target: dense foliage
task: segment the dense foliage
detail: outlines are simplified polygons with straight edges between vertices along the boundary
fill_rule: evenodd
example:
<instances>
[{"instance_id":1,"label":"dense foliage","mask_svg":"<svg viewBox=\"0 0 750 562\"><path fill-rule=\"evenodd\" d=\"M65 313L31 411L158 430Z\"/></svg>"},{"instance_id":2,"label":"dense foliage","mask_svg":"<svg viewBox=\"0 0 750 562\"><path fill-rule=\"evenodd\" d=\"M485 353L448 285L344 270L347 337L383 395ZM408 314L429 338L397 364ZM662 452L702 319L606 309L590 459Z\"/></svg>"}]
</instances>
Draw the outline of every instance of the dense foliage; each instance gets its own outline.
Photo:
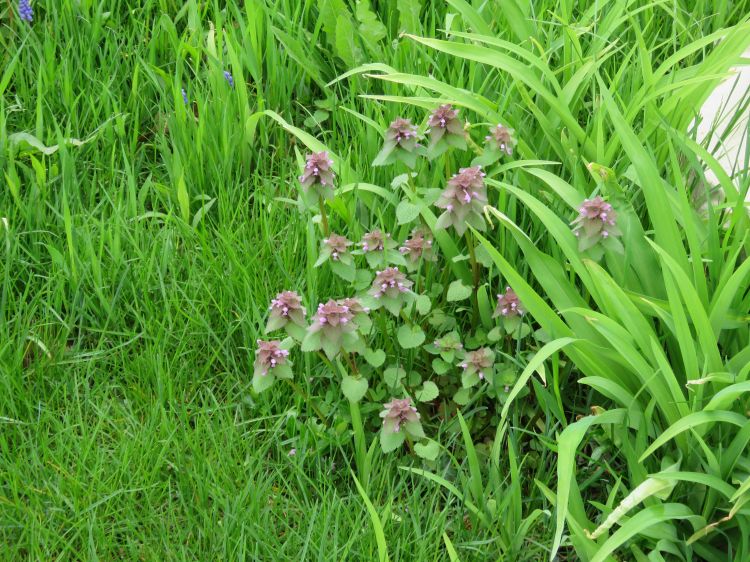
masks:
<instances>
[{"instance_id":1,"label":"dense foliage","mask_svg":"<svg viewBox=\"0 0 750 562\"><path fill-rule=\"evenodd\" d=\"M7 558L541 560L745 560L750 558L750 340L749 179L743 171L730 179L694 136L692 123L703 100L750 44L747 2L509 2L429 1L253 1L220 5L147 0L100 6L90 3L25 2L1 9L0 162L6 187L0 196L4 272L0 297L0 403L1 543ZM706 167L720 177L719 187L705 181Z\"/></svg>"}]
</instances>

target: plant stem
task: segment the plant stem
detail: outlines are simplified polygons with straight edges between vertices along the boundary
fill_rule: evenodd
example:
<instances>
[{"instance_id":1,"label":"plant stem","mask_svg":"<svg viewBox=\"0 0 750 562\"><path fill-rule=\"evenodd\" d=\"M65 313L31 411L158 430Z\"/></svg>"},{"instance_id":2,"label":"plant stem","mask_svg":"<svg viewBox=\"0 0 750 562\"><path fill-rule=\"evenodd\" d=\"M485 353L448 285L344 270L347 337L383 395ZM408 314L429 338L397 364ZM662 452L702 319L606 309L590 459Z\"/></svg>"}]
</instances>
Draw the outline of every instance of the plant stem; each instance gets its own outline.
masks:
<instances>
[{"instance_id":1,"label":"plant stem","mask_svg":"<svg viewBox=\"0 0 750 562\"><path fill-rule=\"evenodd\" d=\"M365 434L358 402L349 401L355 450L355 463L357 467L358 476L363 487L367 489L369 478L369 468L367 465L367 459L365 443Z\"/></svg>"},{"instance_id":2,"label":"plant stem","mask_svg":"<svg viewBox=\"0 0 750 562\"><path fill-rule=\"evenodd\" d=\"M292 388L303 400L307 404L314 410L317 416L325 426L326 424L326 418L304 390L291 379L285 379Z\"/></svg>"},{"instance_id":3,"label":"plant stem","mask_svg":"<svg viewBox=\"0 0 750 562\"><path fill-rule=\"evenodd\" d=\"M325 208L325 204L324 200L321 195L319 198L319 206L321 214L323 232L326 237L329 236L330 232L327 214Z\"/></svg>"}]
</instances>

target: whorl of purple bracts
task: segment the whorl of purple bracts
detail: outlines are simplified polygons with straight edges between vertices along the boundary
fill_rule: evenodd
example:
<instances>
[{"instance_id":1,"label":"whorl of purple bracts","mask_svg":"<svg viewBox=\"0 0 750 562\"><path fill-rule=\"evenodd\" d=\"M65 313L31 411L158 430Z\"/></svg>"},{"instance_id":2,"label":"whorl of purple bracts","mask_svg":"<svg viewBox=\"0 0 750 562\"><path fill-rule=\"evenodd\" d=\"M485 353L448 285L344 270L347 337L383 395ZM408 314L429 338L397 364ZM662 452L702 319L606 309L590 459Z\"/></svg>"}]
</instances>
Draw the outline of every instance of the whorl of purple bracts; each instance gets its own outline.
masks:
<instances>
[{"instance_id":1,"label":"whorl of purple bracts","mask_svg":"<svg viewBox=\"0 0 750 562\"><path fill-rule=\"evenodd\" d=\"M280 341L276 340L269 341L257 340L257 345L255 365L256 369L260 371L262 375L267 375L269 371L277 367L286 363L290 351L280 348Z\"/></svg>"},{"instance_id":2,"label":"whorl of purple bracts","mask_svg":"<svg viewBox=\"0 0 750 562\"><path fill-rule=\"evenodd\" d=\"M402 118L398 118L392 121L386 133L386 138L389 140L395 141L396 144L401 145L407 141L417 139L417 127L408 119Z\"/></svg>"},{"instance_id":3,"label":"whorl of purple bracts","mask_svg":"<svg viewBox=\"0 0 750 562\"><path fill-rule=\"evenodd\" d=\"M605 201L599 196L592 199L586 199L579 208L579 215L573 222L575 235L579 237L582 230L586 236L600 236L606 239L610 234L609 229L616 231L615 225L617 216L611 204Z\"/></svg>"},{"instance_id":4,"label":"whorl of purple bracts","mask_svg":"<svg viewBox=\"0 0 750 562\"><path fill-rule=\"evenodd\" d=\"M508 155L512 155L516 140L513 135L513 130L502 125L503 124L498 124L498 125L490 129L490 134L485 137L485 140L489 143L493 144L501 151Z\"/></svg>"},{"instance_id":5,"label":"whorl of purple bracts","mask_svg":"<svg viewBox=\"0 0 750 562\"><path fill-rule=\"evenodd\" d=\"M332 167L334 163L330 158L326 150L321 152L308 154L306 157L306 164L303 172L298 178L305 190L316 184L320 185L327 188L333 188L335 176Z\"/></svg>"},{"instance_id":6,"label":"whorl of purple bracts","mask_svg":"<svg viewBox=\"0 0 750 562\"><path fill-rule=\"evenodd\" d=\"M410 262L415 263L419 261L423 256L427 257L432 249L433 241L431 238L425 236L424 232L420 229L415 229L412 233L411 238L407 239L399 249L400 253L404 255Z\"/></svg>"},{"instance_id":7,"label":"whorl of purple bracts","mask_svg":"<svg viewBox=\"0 0 750 562\"><path fill-rule=\"evenodd\" d=\"M497 295L497 305L493 317L503 316L504 317L509 317L522 316L525 312L522 307L517 295L510 287L506 287L505 292Z\"/></svg>"},{"instance_id":8,"label":"whorl of purple bracts","mask_svg":"<svg viewBox=\"0 0 750 562\"><path fill-rule=\"evenodd\" d=\"M345 308L354 315L363 314L368 314L370 311L369 307L362 306L361 302L356 298L347 298L336 301L339 305Z\"/></svg>"},{"instance_id":9,"label":"whorl of purple bracts","mask_svg":"<svg viewBox=\"0 0 750 562\"><path fill-rule=\"evenodd\" d=\"M348 328L350 325L353 330L355 327L352 322L354 317L354 313L349 306L339 301L331 300L324 304L320 303L313 319L313 323L310 329L316 331L322 328Z\"/></svg>"},{"instance_id":10,"label":"whorl of purple bracts","mask_svg":"<svg viewBox=\"0 0 750 562\"><path fill-rule=\"evenodd\" d=\"M411 422L418 422L421 416L413 405L410 398L398 399L393 398L389 403L384 404L384 410L379 414L383 419L383 425L385 430L395 433L399 432L403 424Z\"/></svg>"},{"instance_id":11,"label":"whorl of purple bracts","mask_svg":"<svg viewBox=\"0 0 750 562\"><path fill-rule=\"evenodd\" d=\"M469 212L470 208L474 202L483 204L487 202L486 186L483 179L486 174L481 171L481 165L469 168L463 168L447 182L447 186L436 203L437 207L445 209L448 213L455 214L459 220L463 220Z\"/></svg>"},{"instance_id":12,"label":"whorl of purple bracts","mask_svg":"<svg viewBox=\"0 0 750 562\"><path fill-rule=\"evenodd\" d=\"M450 104L440 105L428 118L428 125L430 128L428 132L435 141L439 140L445 133L449 134L463 136L464 132L462 123L458 116L458 110L454 109Z\"/></svg>"},{"instance_id":13,"label":"whorl of purple bracts","mask_svg":"<svg viewBox=\"0 0 750 562\"><path fill-rule=\"evenodd\" d=\"M353 243L343 236L333 233L331 233L327 239L323 239L323 244L330 248L331 252L331 257L334 261L338 261L342 255L348 251L348 247L352 245Z\"/></svg>"},{"instance_id":14,"label":"whorl of purple bracts","mask_svg":"<svg viewBox=\"0 0 750 562\"><path fill-rule=\"evenodd\" d=\"M284 291L277 294L276 297L272 300L269 308L271 317L277 318L303 326L306 311L302 304L301 298L298 293L291 291Z\"/></svg>"},{"instance_id":15,"label":"whorl of purple bracts","mask_svg":"<svg viewBox=\"0 0 750 562\"><path fill-rule=\"evenodd\" d=\"M20 19L29 22L33 22L33 10L29 0L19 0L18 6L18 10Z\"/></svg>"},{"instance_id":16,"label":"whorl of purple bracts","mask_svg":"<svg viewBox=\"0 0 750 562\"><path fill-rule=\"evenodd\" d=\"M459 366L468 374L478 374L480 379L484 379L489 369L493 368L494 362L494 353L488 348L484 347L473 351L467 352L464 361Z\"/></svg>"},{"instance_id":17,"label":"whorl of purple bracts","mask_svg":"<svg viewBox=\"0 0 750 562\"><path fill-rule=\"evenodd\" d=\"M414 284L407 279L406 275L400 271L397 267L390 267L377 272L370 291L370 294L376 298L380 298L386 296L393 298L397 297L401 293L407 293Z\"/></svg>"},{"instance_id":18,"label":"whorl of purple bracts","mask_svg":"<svg viewBox=\"0 0 750 562\"><path fill-rule=\"evenodd\" d=\"M230 87L234 88L234 80L232 74L228 71L224 71L223 75L226 80L230 86Z\"/></svg>"},{"instance_id":19,"label":"whorl of purple bracts","mask_svg":"<svg viewBox=\"0 0 750 562\"><path fill-rule=\"evenodd\" d=\"M390 238L390 234L384 234L381 230L377 229L364 235L361 242L359 244L364 252L370 252L383 251L385 248L386 239Z\"/></svg>"}]
</instances>

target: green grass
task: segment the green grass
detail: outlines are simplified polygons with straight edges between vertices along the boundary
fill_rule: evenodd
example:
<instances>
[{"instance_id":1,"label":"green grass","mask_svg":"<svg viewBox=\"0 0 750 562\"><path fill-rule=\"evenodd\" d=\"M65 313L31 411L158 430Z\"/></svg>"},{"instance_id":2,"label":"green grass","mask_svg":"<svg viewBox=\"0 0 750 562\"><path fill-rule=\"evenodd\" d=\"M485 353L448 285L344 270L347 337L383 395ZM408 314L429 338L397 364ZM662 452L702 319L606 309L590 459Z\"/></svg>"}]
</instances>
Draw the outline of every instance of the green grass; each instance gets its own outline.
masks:
<instances>
[{"instance_id":1,"label":"green grass","mask_svg":"<svg viewBox=\"0 0 750 562\"><path fill-rule=\"evenodd\" d=\"M0 6L0 205L0 256L0 559L12 560L379 560L381 527L390 560L545 560L560 543L559 560L591 559L607 538L588 542L581 529L593 530L647 475L669 469L665 460L682 453L684 466L740 486L750 467L744 454L735 473L716 468L723 460L696 453L709 437L696 426L645 465L639 459L656 437L688 412L660 400L675 387L644 390L647 375L672 369L680 390L691 377L740 372L748 360L747 279L737 275L722 304L713 299L746 261L748 225L738 218L727 232L716 215L705 222L686 220L686 195L702 172L695 151L681 135L712 81L735 59L702 39L744 21L749 3L696 1L579 3L564 1L490 3L429 0L370 3L383 28L361 28L356 39L330 15L350 2L277 0L230 2L117 1L101 3L34 2L35 22L30 28ZM357 488L349 412L318 362L298 359L298 383L330 417L322 427L309 401L281 387L257 397L251 389L253 351L271 299L280 289L298 289L312 303L342 295L346 284L314 269L317 227L296 209L298 162L307 140L257 112L270 110L311 135L341 157L340 185L361 182L390 187L394 169L369 166L382 144L379 128L401 113L420 122L437 97L456 102L476 129L499 120L512 124L519 138L518 159L559 162L498 172L491 201L508 219L485 236L501 257L484 274L489 290L508 282L538 305L529 313L554 337L572 336L585 341L546 359L547 388L532 374L495 434L501 408L469 407L459 422L430 423L429 434L445 447L444 463L426 466L417 457L375 454L369 480ZM598 187L582 163L590 160L617 169L618 199L632 206L628 261L604 260L604 273L574 257L565 227L578 200ZM367 224L392 222L394 211L360 192L331 207L332 220L357 239ZM723 544L747 556L747 508L741 508L725 539L688 552L654 554L652 560L716 559ZM693 497L683 483L675 494L708 524L727 513L729 501ZM576 416L589 414L591 405L611 409L616 429L593 429L576 440ZM444 166L420 166L421 186L443 187L446 170L469 164L472 155L451 155ZM506 46L442 39L449 24L452 30L488 34L523 48L528 58ZM692 530L668 527L655 497L645 499L658 531L683 543ZM649 431L630 430L617 407L648 419ZM427 284L461 273L465 260L427 277ZM645 547L628 543L617 559L638 559ZM623 336L634 321L648 327L639 340ZM377 429L377 408L363 408L368 431ZM541 345L515 354L521 371ZM699 411L711 396L690 395L689 411ZM674 266L641 238L644 232L665 249ZM612 383L641 399L620 404ZM569 511L557 505L565 481L570 487ZM726 44L741 53L747 28ZM332 84L342 74L369 62L388 66L368 67ZM746 415L747 398L741 393L733 409ZM725 449L733 433L708 442ZM661 180L674 190L670 200L659 189ZM236 85L230 89L222 74L230 69ZM513 233L516 224L532 243ZM380 343L395 353L386 334Z\"/></svg>"}]
</instances>

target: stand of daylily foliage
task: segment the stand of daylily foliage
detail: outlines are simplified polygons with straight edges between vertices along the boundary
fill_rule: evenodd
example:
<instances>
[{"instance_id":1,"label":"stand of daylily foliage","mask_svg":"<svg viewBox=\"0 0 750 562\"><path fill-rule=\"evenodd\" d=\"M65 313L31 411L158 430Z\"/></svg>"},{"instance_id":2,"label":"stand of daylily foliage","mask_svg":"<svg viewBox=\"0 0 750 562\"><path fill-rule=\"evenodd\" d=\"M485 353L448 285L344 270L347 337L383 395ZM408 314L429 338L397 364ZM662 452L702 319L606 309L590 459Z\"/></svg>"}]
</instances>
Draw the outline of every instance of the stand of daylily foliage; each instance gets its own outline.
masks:
<instances>
[{"instance_id":1,"label":"stand of daylily foliage","mask_svg":"<svg viewBox=\"0 0 750 562\"><path fill-rule=\"evenodd\" d=\"M422 349L433 357L432 366L436 380L450 380L454 366L458 368L461 388L451 398L458 406L469 403L471 390L486 385L498 397L515 382L514 372L506 362L498 362L496 344L504 338L520 341L531 332L531 325L524 323L524 307L510 286L499 292L493 317L501 322L483 338L471 338L463 343L452 321L436 310L420 324L414 320L415 313L426 317L438 295L424 284L424 264L438 260L432 233L425 222L414 228L409 238L400 243L378 228L366 233L358 245L330 228L324 202L335 197L334 163L326 152L309 154L299 179L302 189L301 196L310 208L320 210L323 236L315 268L325 266L352 285L361 269L369 270L372 281L368 289L317 305L308 325L304 299L294 292L284 290L271 302L266 333L286 332L285 340L258 341L252 384L258 393L268 389L277 379L286 381L309 401L294 381L288 351L298 344L302 352L317 354L340 380L342 390L350 404L358 466L367 448L359 404L367 395L372 383L362 374L362 359L369 365L371 377L386 363L383 351L370 348L373 320L377 320L381 336L396 334L402 349ZM484 169L511 154L516 143L512 130L499 124L490 128L481 149L473 140L455 108L442 104L428 118L425 133L429 142L423 146L419 128L403 117L393 121L384 135L384 145L373 164L378 166L402 163L413 169L420 156L432 160L450 150L466 150L470 146L477 154L473 164L447 179L445 188L431 201L441 212L433 229L455 231L456 245L464 244L471 264L473 287L459 286L452 296L448 289L448 302L471 298L474 312L470 322L477 324L477 294L482 272L471 231L486 231L485 213L488 200ZM403 383L407 373L398 365L391 365L380 374L396 393L383 407L380 443L384 453L400 448L404 443L423 458L435 459L438 446L426 437L421 421L437 409L431 407L445 392L446 384L438 386L427 372L420 390ZM600 197L585 201L571 224L579 243L579 250L590 258L600 259L604 248L619 249L615 210ZM424 329L435 333L428 343ZM469 308L458 313L473 314Z\"/></svg>"}]
</instances>

